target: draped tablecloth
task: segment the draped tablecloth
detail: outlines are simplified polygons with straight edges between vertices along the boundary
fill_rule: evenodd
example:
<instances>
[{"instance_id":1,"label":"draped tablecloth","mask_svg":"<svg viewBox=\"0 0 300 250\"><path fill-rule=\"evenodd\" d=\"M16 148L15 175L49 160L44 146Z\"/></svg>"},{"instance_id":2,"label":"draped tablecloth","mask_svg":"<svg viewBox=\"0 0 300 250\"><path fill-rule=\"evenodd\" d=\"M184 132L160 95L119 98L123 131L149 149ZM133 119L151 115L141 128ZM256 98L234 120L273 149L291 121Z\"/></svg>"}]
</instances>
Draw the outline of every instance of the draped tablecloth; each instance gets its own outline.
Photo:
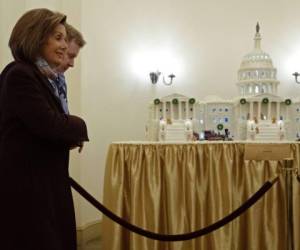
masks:
<instances>
[{"instance_id":1,"label":"draped tablecloth","mask_svg":"<svg viewBox=\"0 0 300 250\"><path fill-rule=\"evenodd\" d=\"M163 234L177 234L190 232L208 226L227 215L240 206L266 182L279 174L280 179L263 198L241 216L232 222L208 235L192 240L180 242L161 242L145 238L136 234L132 233L104 217L102 233L104 250L269 250L285 250L287 238L286 193L283 175L278 172L283 163L282 161L264 161L244 160L245 142L166 143L128 142L126 143L112 143L109 148L106 164L104 191L104 204L114 212L131 223L148 230ZM295 250L300 250L300 183L293 177L294 239ZM299 156L300 148L298 143L289 143L295 167L299 168Z\"/></svg>"}]
</instances>

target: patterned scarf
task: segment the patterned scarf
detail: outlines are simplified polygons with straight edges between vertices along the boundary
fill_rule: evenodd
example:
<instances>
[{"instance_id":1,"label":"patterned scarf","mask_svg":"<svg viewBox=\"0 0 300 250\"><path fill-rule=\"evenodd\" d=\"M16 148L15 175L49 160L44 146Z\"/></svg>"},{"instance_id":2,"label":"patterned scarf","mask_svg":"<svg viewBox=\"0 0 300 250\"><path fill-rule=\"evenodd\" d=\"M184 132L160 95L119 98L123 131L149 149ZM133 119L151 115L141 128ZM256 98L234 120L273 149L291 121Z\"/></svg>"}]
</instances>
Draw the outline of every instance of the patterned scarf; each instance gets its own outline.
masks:
<instances>
[{"instance_id":1,"label":"patterned scarf","mask_svg":"<svg viewBox=\"0 0 300 250\"><path fill-rule=\"evenodd\" d=\"M51 86L53 90L55 95L60 99L61 105L63 109L65 114L69 114L67 96L67 87L64 75L60 73L55 72L43 58L38 58L36 62L36 65L43 75L44 75L48 78L50 85Z\"/></svg>"}]
</instances>

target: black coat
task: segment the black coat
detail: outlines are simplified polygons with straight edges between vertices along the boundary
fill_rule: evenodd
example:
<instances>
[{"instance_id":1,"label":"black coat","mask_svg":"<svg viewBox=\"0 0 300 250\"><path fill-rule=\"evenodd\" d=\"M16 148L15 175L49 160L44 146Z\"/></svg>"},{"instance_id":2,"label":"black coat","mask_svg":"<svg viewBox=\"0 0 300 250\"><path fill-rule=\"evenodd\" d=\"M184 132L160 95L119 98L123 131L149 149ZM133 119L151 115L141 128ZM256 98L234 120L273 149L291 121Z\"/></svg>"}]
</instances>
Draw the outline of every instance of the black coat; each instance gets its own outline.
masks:
<instances>
[{"instance_id":1,"label":"black coat","mask_svg":"<svg viewBox=\"0 0 300 250\"><path fill-rule=\"evenodd\" d=\"M76 250L76 229L73 202L69 181L68 164L70 147L76 145L80 142L88 140L86 124L81 118L63 113L59 99L55 96L47 79L34 65L21 62L13 62L6 67L1 74L0 83L0 220L0 248L4 250Z\"/></svg>"}]
</instances>

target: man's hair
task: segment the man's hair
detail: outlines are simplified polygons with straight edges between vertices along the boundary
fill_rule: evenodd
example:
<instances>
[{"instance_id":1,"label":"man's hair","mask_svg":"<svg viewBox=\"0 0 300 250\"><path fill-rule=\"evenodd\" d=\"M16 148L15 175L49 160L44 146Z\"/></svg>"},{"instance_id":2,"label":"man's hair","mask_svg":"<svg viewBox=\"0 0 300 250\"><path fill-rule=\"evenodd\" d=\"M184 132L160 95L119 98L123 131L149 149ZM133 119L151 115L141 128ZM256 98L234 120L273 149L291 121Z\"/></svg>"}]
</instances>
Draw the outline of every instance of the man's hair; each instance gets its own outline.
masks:
<instances>
[{"instance_id":1,"label":"man's hair","mask_svg":"<svg viewBox=\"0 0 300 250\"><path fill-rule=\"evenodd\" d=\"M42 8L40 9L33 9L29 11L24 14L20 18L15 25L12 31L9 41L9 46L11 50L13 56L15 60L27 61L31 62L35 62L41 51L42 46L44 45L51 34L57 26L57 25L61 24L65 25L66 20L66 16L62 14L57 12L53 12L48 9Z\"/></svg>"},{"instance_id":2,"label":"man's hair","mask_svg":"<svg viewBox=\"0 0 300 250\"><path fill-rule=\"evenodd\" d=\"M81 48L86 44L86 42L83 38L82 34L76 29L71 25L67 23L65 24L67 36L67 39L70 43L73 39L77 45Z\"/></svg>"}]
</instances>

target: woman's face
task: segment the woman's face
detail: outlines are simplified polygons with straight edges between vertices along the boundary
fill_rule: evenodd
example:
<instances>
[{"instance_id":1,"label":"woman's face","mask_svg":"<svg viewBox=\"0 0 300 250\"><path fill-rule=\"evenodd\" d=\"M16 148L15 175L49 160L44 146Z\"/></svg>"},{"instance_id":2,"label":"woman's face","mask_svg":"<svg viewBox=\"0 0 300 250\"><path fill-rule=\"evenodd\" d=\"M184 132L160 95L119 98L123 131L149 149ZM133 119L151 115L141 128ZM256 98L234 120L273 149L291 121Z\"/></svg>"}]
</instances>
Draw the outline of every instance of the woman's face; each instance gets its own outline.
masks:
<instances>
[{"instance_id":1,"label":"woman's face","mask_svg":"<svg viewBox=\"0 0 300 250\"><path fill-rule=\"evenodd\" d=\"M67 47L66 38L66 31L64 25L60 24L59 24L50 35L43 46L42 45L41 53L41 57L46 60L50 67L52 68L56 67L62 63L63 62Z\"/></svg>"}]
</instances>

